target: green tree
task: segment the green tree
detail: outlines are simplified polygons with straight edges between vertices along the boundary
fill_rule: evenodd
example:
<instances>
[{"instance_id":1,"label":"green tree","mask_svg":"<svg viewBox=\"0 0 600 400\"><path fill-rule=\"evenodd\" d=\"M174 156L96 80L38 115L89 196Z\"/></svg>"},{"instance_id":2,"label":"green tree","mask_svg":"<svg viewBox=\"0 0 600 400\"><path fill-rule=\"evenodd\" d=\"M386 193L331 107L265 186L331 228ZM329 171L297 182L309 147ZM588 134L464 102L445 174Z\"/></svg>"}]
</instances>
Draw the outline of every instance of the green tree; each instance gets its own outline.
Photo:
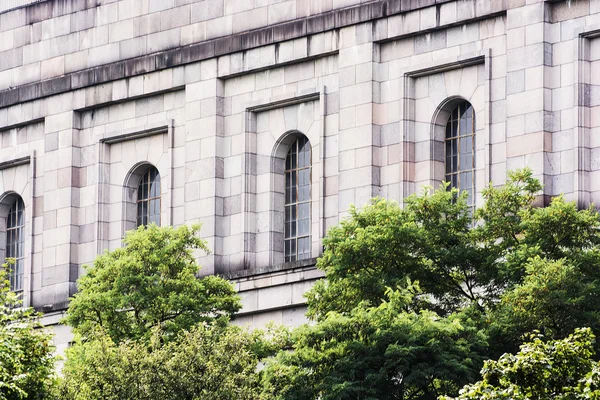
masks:
<instances>
[{"instance_id":1,"label":"green tree","mask_svg":"<svg viewBox=\"0 0 600 400\"><path fill-rule=\"evenodd\" d=\"M54 368L55 358L53 354L52 334L43 328L39 322L40 315L30 308L22 307L22 301L17 294L9 290L8 272L11 263L5 265L0 270L0 400L41 399L48 398L55 381Z\"/></svg>"},{"instance_id":2,"label":"green tree","mask_svg":"<svg viewBox=\"0 0 600 400\"><path fill-rule=\"evenodd\" d=\"M193 254L194 249L208 252L205 242L197 236L200 226L162 227L151 225L126 233L123 247L99 256L94 263L78 281L78 291L71 300L65 321L77 333L85 337L101 327L116 344L126 339L148 340L153 329L160 329L165 339L183 329L188 329L200 322L214 321L222 317L226 319L241 308L239 299L232 285L221 277L209 276L199 279L197 275L200 269Z\"/></svg>"},{"instance_id":3,"label":"green tree","mask_svg":"<svg viewBox=\"0 0 600 400\"><path fill-rule=\"evenodd\" d=\"M268 364L265 372L263 398L294 400L310 399L333 400L374 399L434 399L439 394L457 391L461 385L474 380L482 363L481 354L486 345L486 338L469 317L469 312L444 318L431 311L424 310L417 312L411 309L415 295L419 292L416 286L409 283L405 289L388 290L385 301L375 307L370 307L367 302L361 303L348 314L331 312L315 326L306 325L293 334L293 352L282 352Z\"/></svg>"},{"instance_id":4,"label":"green tree","mask_svg":"<svg viewBox=\"0 0 600 400\"><path fill-rule=\"evenodd\" d=\"M596 399L600 398L600 365L592 357L594 353L593 345L595 337L589 328L582 328L563 339L545 342L543 335L530 335L530 341L522 345L517 355L505 354L497 361L486 361L481 373L483 379L477 383L465 386L454 400L495 400L500 399L523 400L533 399L540 400L563 400ZM442 400L453 400L449 397L442 397Z\"/></svg>"},{"instance_id":5,"label":"green tree","mask_svg":"<svg viewBox=\"0 0 600 400\"><path fill-rule=\"evenodd\" d=\"M124 247L101 255L78 282L79 291L72 300L65 319L74 329L77 341L68 351L61 381L55 397L64 400L127 400L200 400L258 399L260 387L259 361L281 348L286 340L286 331L252 332L229 325L229 317L240 308L240 300L231 283L216 276L198 278L199 267L195 260L193 250L208 251L205 242L198 237L199 226L174 228L151 225L128 233L124 240Z\"/></svg>"},{"instance_id":6,"label":"green tree","mask_svg":"<svg viewBox=\"0 0 600 400\"><path fill-rule=\"evenodd\" d=\"M391 399L434 398L439 395L456 395L460 386L474 378L486 358L496 358L506 352L516 352L524 334L537 329L551 339L563 339L577 327L588 326L599 332L600 215L595 208L581 210L561 197L554 198L546 208L539 207L541 184L526 169L510 173L504 187L489 186L483 190L484 205L472 215L464 194L444 185L434 192L425 191L407 199L403 208L391 202L376 198L362 210L351 209L350 216L328 232L323 255L317 263L327 276L307 294L310 318L315 322L296 332L294 353L282 353L268 364L265 398L286 399ZM404 293L413 293L405 302L391 301L389 293ZM381 308L394 307L395 317L382 318ZM414 349L420 349L424 357L415 357ZM418 292L410 282L418 283ZM444 338L444 346L437 345Z\"/></svg>"},{"instance_id":7,"label":"green tree","mask_svg":"<svg viewBox=\"0 0 600 400\"><path fill-rule=\"evenodd\" d=\"M275 340L279 335L268 335L260 331L253 332L234 326L224 326L201 323L187 330L182 330L168 343L163 343L159 335L152 335L149 343L132 342L128 341L117 344L106 334L98 331L94 336L94 340L77 344L68 350L68 358L63 370L65 376L57 397L63 400L123 400L221 400L258 399L261 388L257 367L261 358L272 353L277 346Z\"/></svg>"}]
</instances>

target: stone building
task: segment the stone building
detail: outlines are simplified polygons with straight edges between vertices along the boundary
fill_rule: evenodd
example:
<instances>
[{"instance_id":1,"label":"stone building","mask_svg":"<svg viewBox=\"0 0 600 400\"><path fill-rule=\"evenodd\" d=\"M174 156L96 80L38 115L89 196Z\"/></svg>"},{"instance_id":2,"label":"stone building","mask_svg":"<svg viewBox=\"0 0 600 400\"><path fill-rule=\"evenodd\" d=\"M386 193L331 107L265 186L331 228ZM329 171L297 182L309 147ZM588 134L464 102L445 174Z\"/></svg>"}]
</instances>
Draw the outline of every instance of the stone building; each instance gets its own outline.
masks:
<instances>
[{"instance_id":1,"label":"stone building","mask_svg":"<svg viewBox=\"0 0 600 400\"><path fill-rule=\"evenodd\" d=\"M508 170L529 166L544 183L546 197L562 193L582 206L600 200L600 0L37 0L8 0L0 7L0 258L11 256L18 259L11 285L23 294L26 304L46 312L45 323L57 324L83 267L104 250L119 247L124 231L152 221L167 226L199 222L213 254L200 256L203 274L221 274L233 280L245 305L236 322L258 326L269 320L292 325L304 322L303 293L321 276L314 265L327 229L346 215L351 205L365 205L373 195L401 201L408 195L447 180L469 192L472 205L481 204L481 191L488 181L501 186ZM68 330L56 325L59 344L68 342Z\"/></svg>"}]
</instances>

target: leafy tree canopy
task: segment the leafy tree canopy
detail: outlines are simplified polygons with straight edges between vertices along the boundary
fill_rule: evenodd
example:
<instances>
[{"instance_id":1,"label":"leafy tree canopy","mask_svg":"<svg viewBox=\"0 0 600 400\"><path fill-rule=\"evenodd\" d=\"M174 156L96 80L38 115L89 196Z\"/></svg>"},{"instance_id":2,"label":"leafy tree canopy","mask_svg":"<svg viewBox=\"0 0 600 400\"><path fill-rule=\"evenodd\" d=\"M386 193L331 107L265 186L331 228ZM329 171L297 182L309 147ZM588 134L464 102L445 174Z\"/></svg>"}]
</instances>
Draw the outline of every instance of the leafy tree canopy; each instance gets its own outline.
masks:
<instances>
[{"instance_id":1,"label":"leafy tree canopy","mask_svg":"<svg viewBox=\"0 0 600 400\"><path fill-rule=\"evenodd\" d=\"M506 352L516 352L524 334L536 329L551 339L563 339L577 327L590 326L593 332L599 332L600 215L595 208L580 210L562 197L555 197L546 208L538 207L541 184L526 169L510 173L506 184L501 187L488 186L483 192L484 205L473 213L466 202L466 194L444 186L432 193L428 190L407 199L404 207L378 198L362 210L352 209L348 218L330 230L324 241L325 250L317 265L327 274L307 295L310 316L315 322L296 332L294 353L282 353L268 364L266 392L275 399L426 399L445 394L454 395L465 380L472 382L485 358L496 358Z\"/></svg>"},{"instance_id":2,"label":"leafy tree canopy","mask_svg":"<svg viewBox=\"0 0 600 400\"><path fill-rule=\"evenodd\" d=\"M171 341L164 343L157 331L152 335L149 344L127 341L116 344L110 336L100 331L95 332L93 340L75 344L68 352L68 358L63 370L65 377L61 383L57 398L68 400L219 400L259 399L261 387L257 367L261 358L271 354L279 347L278 340L287 338L276 332L249 331L235 326L224 326L200 323L187 330L182 330Z\"/></svg>"},{"instance_id":3,"label":"leafy tree canopy","mask_svg":"<svg viewBox=\"0 0 600 400\"><path fill-rule=\"evenodd\" d=\"M565 400L596 399L600 398L600 364L592 359L595 337L589 328L582 328L563 339L545 342L542 335L532 334L529 342L523 344L517 354L505 354L497 361L486 361L482 371L483 379L475 384L465 386L454 400L494 400L501 399L524 400L532 399L541 400ZM442 400L453 400L449 397L442 397Z\"/></svg>"},{"instance_id":4,"label":"leafy tree canopy","mask_svg":"<svg viewBox=\"0 0 600 400\"><path fill-rule=\"evenodd\" d=\"M486 347L486 338L473 322L467 309L463 314L442 318L432 311L412 309L414 297L419 291L414 284L408 283L406 288L387 291L385 301L373 308L363 301L348 314L331 312L315 326L308 325L295 332L292 341L294 351L280 353L265 369L263 398L282 400L320 399L330 400L378 399L378 400L435 398L437 394L457 391L464 383L473 381L482 362L481 353Z\"/></svg>"},{"instance_id":5,"label":"leafy tree canopy","mask_svg":"<svg viewBox=\"0 0 600 400\"><path fill-rule=\"evenodd\" d=\"M77 333L86 337L101 327L117 345L124 339L148 340L153 329L159 329L165 338L183 329L188 329L200 322L214 321L221 317L226 318L241 308L239 299L232 285L221 277L211 276L198 279L199 267L193 254L194 250L208 251L205 242L197 236L200 226L162 227L151 225L126 233L123 247L99 256L91 267L86 269L86 274L78 280L78 292L71 300L65 321Z\"/></svg>"},{"instance_id":6,"label":"leafy tree canopy","mask_svg":"<svg viewBox=\"0 0 600 400\"><path fill-rule=\"evenodd\" d=\"M42 328L38 320L40 316L33 309L22 307L22 302L19 295L9 290L8 271L12 263L4 265L0 270L0 400L42 399L47 398L52 389L55 380L54 369L55 358L53 354L52 336L50 332Z\"/></svg>"}]
</instances>

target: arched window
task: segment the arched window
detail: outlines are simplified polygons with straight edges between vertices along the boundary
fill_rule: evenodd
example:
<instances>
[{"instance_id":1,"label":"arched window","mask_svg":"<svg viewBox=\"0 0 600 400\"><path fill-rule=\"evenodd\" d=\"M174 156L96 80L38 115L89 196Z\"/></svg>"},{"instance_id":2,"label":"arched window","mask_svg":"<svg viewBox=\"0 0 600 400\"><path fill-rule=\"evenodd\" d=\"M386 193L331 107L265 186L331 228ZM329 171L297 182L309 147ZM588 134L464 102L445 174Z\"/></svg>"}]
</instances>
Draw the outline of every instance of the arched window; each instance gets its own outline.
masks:
<instances>
[{"instance_id":1,"label":"arched window","mask_svg":"<svg viewBox=\"0 0 600 400\"><path fill-rule=\"evenodd\" d=\"M311 219L311 207L310 203L311 193L311 150L309 140L302 135L289 147L285 162L285 196L284 257L285 262L307 259L311 257L311 239L310 235Z\"/></svg>"},{"instance_id":2,"label":"arched window","mask_svg":"<svg viewBox=\"0 0 600 400\"><path fill-rule=\"evenodd\" d=\"M137 192L137 226L145 226L152 223L160 226L161 199L160 176L157 169L151 166L144 174L140 181Z\"/></svg>"},{"instance_id":3,"label":"arched window","mask_svg":"<svg viewBox=\"0 0 600 400\"><path fill-rule=\"evenodd\" d=\"M6 251L6 258L16 260L11 267L11 272L9 276L10 288L12 291L19 292L23 290L24 269L25 257L25 236L24 231L25 225L24 204L21 198L17 197L9 211L7 220Z\"/></svg>"},{"instance_id":4,"label":"arched window","mask_svg":"<svg viewBox=\"0 0 600 400\"><path fill-rule=\"evenodd\" d=\"M475 117L474 110L470 103L464 101L457 105L451 113L446 125L445 154L446 181L450 183L450 188L457 188L468 192L468 205L474 207L475 181Z\"/></svg>"}]
</instances>

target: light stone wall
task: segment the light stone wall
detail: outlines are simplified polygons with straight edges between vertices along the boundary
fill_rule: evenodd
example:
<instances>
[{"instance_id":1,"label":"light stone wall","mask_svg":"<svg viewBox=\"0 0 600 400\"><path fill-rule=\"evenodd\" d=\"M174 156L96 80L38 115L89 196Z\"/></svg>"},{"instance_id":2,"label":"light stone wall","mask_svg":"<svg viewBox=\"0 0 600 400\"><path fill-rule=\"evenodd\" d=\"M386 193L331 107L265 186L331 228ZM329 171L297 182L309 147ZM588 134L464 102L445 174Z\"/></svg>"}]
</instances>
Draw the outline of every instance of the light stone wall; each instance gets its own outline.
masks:
<instances>
[{"instance_id":1,"label":"light stone wall","mask_svg":"<svg viewBox=\"0 0 600 400\"><path fill-rule=\"evenodd\" d=\"M364 0L132 0L97 0L88 2L77 0L48 0L42 4L20 8L0 15L0 90L81 70L129 58L225 36L330 11L339 8L368 2Z\"/></svg>"},{"instance_id":2,"label":"light stone wall","mask_svg":"<svg viewBox=\"0 0 600 400\"><path fill-rule=\"evenodd\" d=\"M269 320L294 325L305 322L303 294L322 274L314 268L326 231L347 216L351 205L363 206L375 195L402 203L405 197L444 180L444 128L449 113L458 100L469 100L476 112L476 203L482 204L481 191L489 181L502 186L508 170L529 166L544 183L545 200L562 193L583 207L600 198L600 0L547 1L537 0L327 0L160 0L51 0L0 15L0 232L3 206L19 194L26 204L27 234L26 303L48 312L49 324L65 309L82 267L103 251L121 246L123 233L135 223L133 198L139 176L148 165L156 166L161 176L161 222L166 225L203 223L201 234L208 242L212 254L197 254L204 274L220 274L233 280L245 304L235 323L259 326ZM283 264L283 161L288 147L300 133L309 139L312 151L311 212L312 259L302 263Z\"/></svg>"}]
</instances>

